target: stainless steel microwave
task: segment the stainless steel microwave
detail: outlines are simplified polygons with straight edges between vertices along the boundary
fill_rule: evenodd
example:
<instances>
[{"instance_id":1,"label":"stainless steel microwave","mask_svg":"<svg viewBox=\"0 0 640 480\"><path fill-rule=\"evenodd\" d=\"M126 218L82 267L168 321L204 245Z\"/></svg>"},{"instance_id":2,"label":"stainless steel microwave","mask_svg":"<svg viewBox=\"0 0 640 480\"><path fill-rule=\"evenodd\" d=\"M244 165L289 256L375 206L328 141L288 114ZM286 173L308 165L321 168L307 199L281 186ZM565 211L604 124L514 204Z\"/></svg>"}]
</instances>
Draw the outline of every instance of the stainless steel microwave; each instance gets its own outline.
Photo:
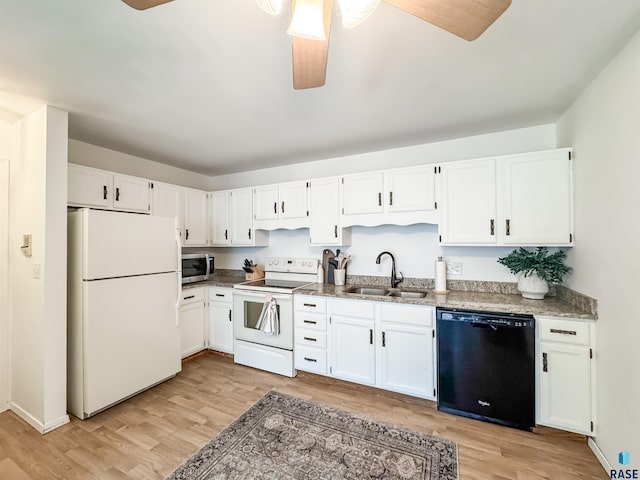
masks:
<instances>
[{"instance_id":1,"label":"stainless steel microwave","mask_svg":"<svg viewBox=\"0 0 640 480\"><path fill-rule=\"evenodd\" d=\"M200 254L183 254L182 257L181 269L182 273L182 284L208 280L207 279L214 273L214 259L215 258L205 253Z\"/></svg>"}]
</instances>

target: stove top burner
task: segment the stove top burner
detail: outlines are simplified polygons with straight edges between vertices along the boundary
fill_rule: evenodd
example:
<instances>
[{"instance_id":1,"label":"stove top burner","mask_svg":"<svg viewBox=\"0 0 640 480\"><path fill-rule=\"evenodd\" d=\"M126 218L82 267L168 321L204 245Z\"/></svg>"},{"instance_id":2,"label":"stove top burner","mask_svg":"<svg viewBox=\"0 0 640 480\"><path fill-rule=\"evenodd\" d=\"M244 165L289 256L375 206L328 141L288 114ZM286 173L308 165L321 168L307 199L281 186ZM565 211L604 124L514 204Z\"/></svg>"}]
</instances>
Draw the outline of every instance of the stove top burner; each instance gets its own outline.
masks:
<instances>
[{"instance_id":1,"label":"stove top burner","mask_svg":"<svg viewBox=\"0 0 640 480\"><path fill-rule=\"evenodd\" d=\"M265 288L279 288L289 290L293 290L299 287L309 284L310 282L299 281L295 281L276 279L262 279L258 280L249 282L245 282L241 284L243 288L258 288L256 289Z\"/></svg>"}]
</instances>

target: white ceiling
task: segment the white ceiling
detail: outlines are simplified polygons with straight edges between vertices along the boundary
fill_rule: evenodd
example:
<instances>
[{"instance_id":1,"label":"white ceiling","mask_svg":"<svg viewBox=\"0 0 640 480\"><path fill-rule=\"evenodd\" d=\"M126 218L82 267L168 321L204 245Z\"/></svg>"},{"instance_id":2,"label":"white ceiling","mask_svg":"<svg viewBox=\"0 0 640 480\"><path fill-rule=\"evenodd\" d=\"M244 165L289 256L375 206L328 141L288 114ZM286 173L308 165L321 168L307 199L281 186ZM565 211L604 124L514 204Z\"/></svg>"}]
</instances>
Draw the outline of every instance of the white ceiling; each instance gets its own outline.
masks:
<instances>
[{"instance_id":1,"label":"white ceiling","mask_svg":"<svg viewBox=\"0 0 640 480\"><path fill-rule=\"evenodd\" d=\"M639 0L514 0L509 10L475 42L467 42L382 2L373 16L356 29L346 30L341 27L338 8L334 8L326 86L297 92L292 87L290 38L285 34L289 15L272 17L262 12L252 0L178 0L143 12L132 9L119 0L0 0L0 90L36 97L70 112L70 136L76 139L211 175L236 172L553 122L640 25Z\"/></svg>"}]
</instances>

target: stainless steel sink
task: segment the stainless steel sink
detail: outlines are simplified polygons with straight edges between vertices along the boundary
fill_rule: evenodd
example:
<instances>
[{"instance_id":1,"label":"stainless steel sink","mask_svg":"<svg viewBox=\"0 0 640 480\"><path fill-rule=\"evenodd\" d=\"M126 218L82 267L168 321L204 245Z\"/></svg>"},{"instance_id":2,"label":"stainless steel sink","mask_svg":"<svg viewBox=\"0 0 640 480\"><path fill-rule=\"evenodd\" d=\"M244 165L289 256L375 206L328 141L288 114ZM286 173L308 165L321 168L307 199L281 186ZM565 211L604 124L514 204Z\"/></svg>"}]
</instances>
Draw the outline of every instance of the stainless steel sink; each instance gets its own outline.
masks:
<instances>
[{"instance_id":1,"label":"stainless steel sink","mask_svg":"<svg viewBox=\"0 0 640 480\"><path fill-rule=\"evenodd\" d=\"M394 297L409 298L413 298L415 299L422 298L426 297L427 293L426 292L408 291L390 291L386 296Z\"/></svg>"},{"instance_id":2,"label":"stainless steel sink","mask_svg":"<svg viewBox=\"0 0 640 480\"><path fill-rule=\"evenodd\" d=\"M389 290L383 288L369 287L350 287L346 289L346 293L352 293L364 295L385 296Z\"/></svg>"}]
</instances>

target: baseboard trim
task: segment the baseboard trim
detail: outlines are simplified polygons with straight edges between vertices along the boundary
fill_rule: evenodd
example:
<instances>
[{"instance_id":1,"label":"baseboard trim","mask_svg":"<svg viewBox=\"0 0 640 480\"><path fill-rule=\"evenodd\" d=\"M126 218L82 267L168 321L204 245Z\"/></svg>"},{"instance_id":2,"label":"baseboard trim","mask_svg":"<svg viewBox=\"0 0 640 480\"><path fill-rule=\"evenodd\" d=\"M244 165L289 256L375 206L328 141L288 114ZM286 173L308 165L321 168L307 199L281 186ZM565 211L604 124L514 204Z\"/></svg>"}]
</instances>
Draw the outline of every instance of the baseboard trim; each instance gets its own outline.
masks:
<instances>
[{"instance_id":1,"label":"baseboard trim","mask_svg":"<svg viewBox=\"0 0 640 480\"><path fill-rule=\"evenodd\" d=\"M70 418L66 414L56 419L45 424L18 405L11 401L8 408L12 411L26 422L41 434L43 435L65 424L70 422Z\"/></svg>"},{"instance_id":2,"label":"baseboard trim","mask_svg":"<svg viewBox=\"0 0 640 480\"><path fill-rule=\"evenodd\" d=\"M590 448L604 469L608 476L611 470L613 470L611 465L606 458L604 454L595 441L591 436L588 440L588 444Z\"/></svg>"}]
</instances>

